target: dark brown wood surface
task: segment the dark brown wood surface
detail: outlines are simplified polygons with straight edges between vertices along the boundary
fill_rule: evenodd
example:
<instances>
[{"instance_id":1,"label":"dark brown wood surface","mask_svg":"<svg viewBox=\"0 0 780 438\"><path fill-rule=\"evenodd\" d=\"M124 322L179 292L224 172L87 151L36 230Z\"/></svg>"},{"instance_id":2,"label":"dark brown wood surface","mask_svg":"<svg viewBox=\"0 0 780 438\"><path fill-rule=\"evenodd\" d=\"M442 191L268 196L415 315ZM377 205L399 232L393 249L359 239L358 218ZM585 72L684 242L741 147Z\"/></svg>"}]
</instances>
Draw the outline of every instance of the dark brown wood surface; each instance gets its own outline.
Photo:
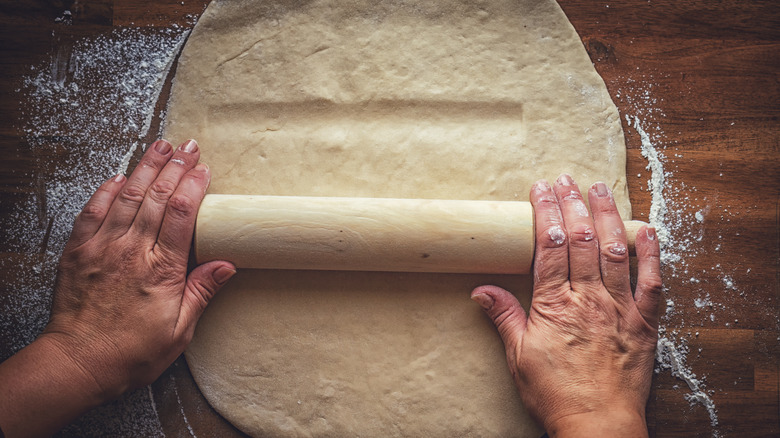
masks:
<instances>
[{"instance_id":1,"label":"dark brown wood surface","mask_svg":"<svg viewBox=\"0 0 780 438\"><path fill-rule=\"evenodd\" d=\"M780 436L780 266L780 132L778 125L780 90L780 7L774 1L647 1L595 2L588 0L561 0L561 5L576 29L622 115L637 116L664 158L667 181L672 236L678 242L691 241L675 252L683 259L663 272L668 298L675 306L664 324L670 334L688 344L687 365L704 380L717 409L718 426L712 429L706 409L686 402L687 386L664 369L655 376L647 414L651 435L667 437L719 436L759 437ZM62 46L84 37L104 34L113 28L189 26L203 10L208 0L165 1L98 0L88 1L1 0L0 13L0 219L7 219L22 202L39 192L52 171L50 163L63 158L62 148L50 148L45 154L34 149L18 127L24 123L19 94L20 81L32 66L51 58ZM166 436L231 436L240 434L211 410L194 385L182 358L151 387ZM629 186L636 219L647 219L651 203L646 160L641 153L638 131L623 119L628 155ZM46 256L32 251L11 250L0 241L0 279L18 276L18 263ZM6 285L0 292L2 311L8 311L13 291ZM0 332L0 352L5 358L13 348ZM54 22L66 9L73 12L70 25ZM716 308L697 307L694 300L708 297ZM0 230L2 241L13 239L6 230ZM50 137L52 144L66 140Z\"/></svg>"}]
</instances>

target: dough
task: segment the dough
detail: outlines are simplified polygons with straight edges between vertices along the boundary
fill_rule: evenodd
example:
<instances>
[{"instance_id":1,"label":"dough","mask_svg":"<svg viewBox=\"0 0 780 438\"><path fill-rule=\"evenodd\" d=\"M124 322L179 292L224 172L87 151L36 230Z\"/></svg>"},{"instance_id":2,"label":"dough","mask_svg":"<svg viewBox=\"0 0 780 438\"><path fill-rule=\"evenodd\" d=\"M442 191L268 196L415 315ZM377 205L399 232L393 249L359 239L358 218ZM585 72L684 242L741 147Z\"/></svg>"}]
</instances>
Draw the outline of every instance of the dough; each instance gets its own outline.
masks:
<instances>
[{"instance_id":1,"label":"dough","mask_svg":"<svg viewBox=\"0 0 780 438\"><path fill-rule=\"evenodd\" d=\"M210 192L244 194L502 200L526 200L532 181L569 171L583 187L601 179L614 189L623 218L631 218L625 181L625 148L619 115L575 32L558 5L552 0L421 1L315 0L307 1L212 1L193 31L179 61L166 122L165 136L174 142L196 137L214 176ZM253 436L540 436L540 431L523 410L509 373L499 336L477 305L468 299L472 287L489 282L515 291L527 306L532 282L528 276L477 276L433 274L276 271L240 271L212 302L200 322L186 356L197 383L214 408L243 431Z\"/></svg>"}]
</instances>

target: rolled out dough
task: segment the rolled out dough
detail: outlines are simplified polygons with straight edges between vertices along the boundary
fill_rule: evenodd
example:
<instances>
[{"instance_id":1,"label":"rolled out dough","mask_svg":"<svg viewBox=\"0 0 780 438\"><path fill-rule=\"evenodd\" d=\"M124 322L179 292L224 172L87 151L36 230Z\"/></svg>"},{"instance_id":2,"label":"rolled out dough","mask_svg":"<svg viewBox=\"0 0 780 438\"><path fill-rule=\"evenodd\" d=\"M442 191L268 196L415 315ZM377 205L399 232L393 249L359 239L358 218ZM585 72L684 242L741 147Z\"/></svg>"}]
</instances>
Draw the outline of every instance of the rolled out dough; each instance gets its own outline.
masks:
<instances>
[{"instance_id":1,"label":"rolled out dough","mask_svg":"<svg viewBox=\"0 0 780 438\"><path fill-rule=\"evenodd\" d=\"M555 179L560 172L569 172L584 186L601 179L613 188L623 217L631 218L625 181L625 146L618 113L572 26L554 0L416 1L322 0L300 1L235 1L212 1L195 28L180 58L168 111L164 135L174 141L197 138L214 176L210 192L241 194L507 200L527 200L529 187L537 178ZM468 294L477 284L494 283L516 292L527 305L532 283L528 276L483 276L344 272L242 271L219 293L202 318L186 356L197 383L214 408L240 429L253 436L537 436L541 433L524 411L509 374L500 338Z\"/></svg>"}]
</instances>

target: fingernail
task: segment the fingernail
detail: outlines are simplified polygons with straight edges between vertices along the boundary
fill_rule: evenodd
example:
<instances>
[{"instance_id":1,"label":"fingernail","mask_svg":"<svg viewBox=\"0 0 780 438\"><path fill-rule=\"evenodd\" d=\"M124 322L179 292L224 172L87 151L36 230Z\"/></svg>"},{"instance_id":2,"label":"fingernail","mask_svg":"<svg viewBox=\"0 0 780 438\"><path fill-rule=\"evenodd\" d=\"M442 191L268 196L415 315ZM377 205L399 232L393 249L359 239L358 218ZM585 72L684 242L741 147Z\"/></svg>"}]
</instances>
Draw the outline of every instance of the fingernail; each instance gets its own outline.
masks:
<instances>
[{"instance_id":1,"label":"fingernail","mask_svg":"<svg viewBox=\"0 0 780 438\"><path fill-rule=\"evenodd\" d=\"M538 192L546 192L551 190L549 183L545 180L539 180L533 185L532 189Z\"/></svg>"},{"instance_id":2,"label":"fingernail","mask_svg":"<svg viewBox=\"0 0 780 438\"><path fill-rule=\"evenodd\" d=\"M594 186L597 196L602 197L606 197L609 195L609 191L606 185L602 182L595 182Z\"/></svg>"},{"instance_id":3,"label":"fingernail","mask_svg":"<svg viewBox=\"0 0 780 438\"><path fill-rule=\"evenodd\" d=\"M204 163L199 163L195 168L196 171L205 172L207 172L209 169L208 165Z\"/></svg>"},{"instance_id":4,"label":"fingernail","mask_svg":"<svg viewBox=\"0 0 780 438\"><path fill-rule=\"evenodd\" d=\"M117 183L121 183L125 181L126 179L125 175L123 174L119 174L114 177L114 182Z\"/></svg>"},{"instance_id":5,"label":"fingernail","mask_svg":"<svg viewBox=\"0 0 780 438\"><path fill-rule=\"evenodd\" d=\"M495 301L489 295L485 294L474 294L471 298L479 304L483 309L487 311L491 309Z\"/></svg>"},{"instance_id":6,"label":"fingernail","mask_svg":"<svg viewBox=\"0 0 780 438\"><path fill-rule=\"evenodd\" d=\"M657 235L655 227L649 226L647 227L646 228L646 235L648 239L648 240L652 241L656 240L657 236Z\"/></svg>"},{"instance_id":7,"label":"fingernail","mask_svg":"<svg viewBox=\"0 0 780 438\"><path fill-rule=\"evenodd\" d=\"M192 140L189 140L180 147L181 150L186 153L191 153L195 152L198 148L198 145L196 141L191 139Z\"/></svg>"},{"instance_id":8,"label":"fingernail","mask_svg":"<svg viewBox=\"0 0 780 438\"><path fill-rule=\"evenodd\" d=\"M236 272L236 270L226 266L221 266L214 272L213 277L216 282L221 285L227 282Z\"/></svg>"},{"instance_id":9,"label":"fingernail","mask_svg":"<svg viewBox=\"0 0 780 438\"><path fill-rule=\"evenodd\" d=\"M172 149L172 145L168 142L165 140L157 140L154 145L154 149L159 153L163 155L167 155Z\"/></svg>"},{"instance_id":10,"label":"fingernail","mask_svg":"<svg viewBox=\"0 0 780 438\"><path fill-rule=\"evenodd\" d=\"M574 182L570 175L566 174L563 174L559 176L558 181L561 185L566 186L570 186L574 185Z\"/></svg>"}]
</instances>

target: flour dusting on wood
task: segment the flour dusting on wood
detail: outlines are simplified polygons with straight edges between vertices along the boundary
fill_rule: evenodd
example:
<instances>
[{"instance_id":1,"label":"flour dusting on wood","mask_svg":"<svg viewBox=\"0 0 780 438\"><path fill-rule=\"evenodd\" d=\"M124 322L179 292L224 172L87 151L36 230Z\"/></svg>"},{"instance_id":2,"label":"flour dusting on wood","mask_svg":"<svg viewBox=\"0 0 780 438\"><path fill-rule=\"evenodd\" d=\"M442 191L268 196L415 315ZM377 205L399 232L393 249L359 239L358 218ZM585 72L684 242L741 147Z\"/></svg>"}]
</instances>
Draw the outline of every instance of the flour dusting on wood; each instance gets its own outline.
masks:
<instances>
[{"instance_id":1,"label":"flour dusting on wood","mask_svg":"<svg viewBox=\"0 0 780 438\"><path fill-rule=\"evenodd\" d=\"M664 169L664 153L657 149L650 136L642 126L642 120L637 116L626 115L626 122L638 132L641 142L641 152L648 162L647 169L650 173L647 185L652 197L649 219L650 224L656 228L661 250L661 261L664 268L675 275L680 268L687 274L687 260L682 256L689 252L692 242L691 235L683 230L682 223L689 223L691 218L682 218L684 204L677 212L669 208L670 203L665 191L670 173ZM678 330L670 328L670 316L674 315L676 308L673 292L667 286L665 290L667 311L662 319L656 353L656 374L668 369L672 376L685 382L689 392L682 396L692 405L702 405L709 415L713 438L720 436L718 429L718 418L716 406L712 398L713 391L707 389L703 378L698 378L687 362L689 350L685 339L679 339ZM708 294L705 299L698 299L693 302L696 307L713 306ZM698 283L695 277L691 277L691 283Z\"/></svg>"}]
</instances>

